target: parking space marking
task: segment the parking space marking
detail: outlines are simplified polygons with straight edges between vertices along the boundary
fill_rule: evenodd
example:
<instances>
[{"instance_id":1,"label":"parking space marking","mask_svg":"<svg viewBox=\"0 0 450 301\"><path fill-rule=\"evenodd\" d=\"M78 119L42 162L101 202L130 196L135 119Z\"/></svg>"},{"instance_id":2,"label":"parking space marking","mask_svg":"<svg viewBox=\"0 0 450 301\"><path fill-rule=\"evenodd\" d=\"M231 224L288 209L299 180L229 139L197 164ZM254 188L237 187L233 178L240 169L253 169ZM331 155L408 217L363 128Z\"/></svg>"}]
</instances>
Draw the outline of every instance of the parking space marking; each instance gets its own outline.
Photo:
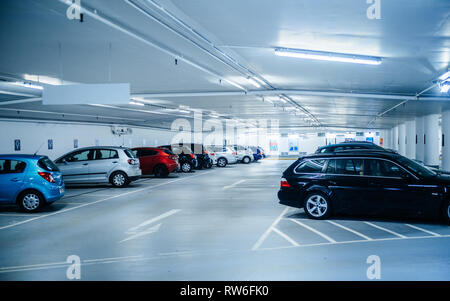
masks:
<instances>
[{"instance_id":1,"label":"parking space marking","mask_svg":"<svg viewBox=\"0 0 450 301\"><path fill-rule=\"evenodd\" d=\"M368 225L384 231L392 234L398 237L403 238L407 238L407 237L401 234L397 233L393 231L380 226L374 224L369 222L363 222Z\"/></svg>"},{"instance_id":2,"label":"parking space marking","mask_svg":"<svg viewBox=\"0 0 450 301\"><path fill-rule=\"evenodd\" d=\"M436 233L422 228L414 225L408 224L404 224L407 226L412 228L429 234L435 236L439 237L440 236L442 235Z\"/></svg>"},{"instance_id":3,"label":"parking space marking","mask_svg":"<svg viewBox=\"0 0 450 301\"><path fill-rule=\"evenodd\" d=\"M276 233L278 234L294 246L299 246L299 244L294 240L284 233L275 227L273 227L272 230Z\"/></svg>"},{"instance_id":4,"label":"parking space marking","mask_svg":"<svg viewBox=\"0 0 450 301\"><path fill-rule=\"evenodd\" d=\"M256 251L265 251L285 249L294 248L313 247L318 246L341 245L361 243L369 243L387 241L413 240L420 239L429 239L446 238L450 238L450 235L442 235L438 237L436 236L431 236L427 235L429 236L424 236L406 237L402 238L398 237L384 238L368 240L362 240L344 241L340 241L333 243L326 242L322 243L304 244L297 246L286 246L266 248L261 248Z\"/></svg>"},{"instance_id":5,"label":"parking space marking","mask_svg":"<svg viewBox=\"0 0 450 301\"><path fill-rule=\"evenodd\" d=\"M336 222L329 220L327 220L327 222L341 228L350 232L367 240L371 240L373 239L359 232L342 225Z\"/></svg>"},{"instance_id":6,"label":"parking space marking","mask_svg":"<svg viewBox=\"0 0 450 301\"><path fill-rule=\"evenodd\" d=\"M224 190L235 187L236 186L246 181L245 179L241 180L240 180L230 185L226 186L223 187Z\"/></svg>"},{"instance_id":7,"label":"parking space marking","mask_svg":"<svg viewBox=\"0 0 450 301\"><path fill-rule=\"evenodd\" d=\"M151 189L176 182L186 179L191 179L189 178L200 176L211 173L213 171L208 171L210 172L205 172L200 174L194 175L187 177L179 178L174 180L143 188L136 190L131 191L121 194L109 197L95 201L70 208L48 214L41 215L33 218L12 224L6 226L0 227L0 230L11 228L17 226L47 217L49 217L60 214L77 209L88 206L100 203L105 201L135 193Z\"/></svg>"},{"instance_id":8,"label":"parking space marking","mask_svg":"<svg viewBox=\"0 0 450 301\"><path fill-rule=\"evenodd\" d=\"M255 250L259 248L266 239L272 230L275 226L283 217L288 211L291 208L287 207L282 211L282 212L276 219L262 235L255 244L252 248L252 250Z\"/></svg>"},{"instance_id":9,"label":"parking space marking","mask_svg":"<svg viewBox=\"0 0 450 301\"><path fill-rule=\"evenodd\" d=\"M317 234L325 239L331 243L336 243L336 241L325 234L309 226L298 221L294 219L290 218L289 220L290 220L295 223Z\"/></svg>"}]
</instances>

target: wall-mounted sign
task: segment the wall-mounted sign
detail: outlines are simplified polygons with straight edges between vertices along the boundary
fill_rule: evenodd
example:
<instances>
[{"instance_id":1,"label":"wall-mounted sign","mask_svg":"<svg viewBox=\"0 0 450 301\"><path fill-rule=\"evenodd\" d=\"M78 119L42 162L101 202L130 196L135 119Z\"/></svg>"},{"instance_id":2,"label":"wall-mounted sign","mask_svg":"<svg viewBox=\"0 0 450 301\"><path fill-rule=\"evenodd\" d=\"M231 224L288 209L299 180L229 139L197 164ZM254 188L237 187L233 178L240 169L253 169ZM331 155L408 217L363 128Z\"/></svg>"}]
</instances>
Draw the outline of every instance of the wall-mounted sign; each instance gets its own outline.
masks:
<instances>
[{"instance_id":1,"label":"wall-mounted sign","mask_svg":"<svg viewBox=\"0 0 450 301\"><path fill-rule=\"evenodd\" d=\"M14 142L14 150L16 151L20 151L21 149L21 140L19 139L15 139Z\"/></svg>"},{"instance_id":2,"label":"wall-mounted sign","mask_svg":"<svg viewBox=\"0 0 450 301\"><path fill-rule=\"evenodd\" d=\"M74 144L74 148L78 148L78 139L74 139L73 146Z\"/></svg>"},{"instance_id":3,"label":"wall-mounted sign","mask_svg":"<svg viewBox=\"0 0 450 301\"><path fill-rule=\"evenodd\" d=\"M48 142L48 150L53 150L53 139L49 139Z\"/></svg>"},{"instance_id":4,"label":"wall-mounted sign","mask_svg":"<svg viewBox=\"0 0 450 301\"><path fill-rule=\"evenodd\" d=\"M99 139L95 139L95 146L99 146Z\"/></svg>"}]
</instances>

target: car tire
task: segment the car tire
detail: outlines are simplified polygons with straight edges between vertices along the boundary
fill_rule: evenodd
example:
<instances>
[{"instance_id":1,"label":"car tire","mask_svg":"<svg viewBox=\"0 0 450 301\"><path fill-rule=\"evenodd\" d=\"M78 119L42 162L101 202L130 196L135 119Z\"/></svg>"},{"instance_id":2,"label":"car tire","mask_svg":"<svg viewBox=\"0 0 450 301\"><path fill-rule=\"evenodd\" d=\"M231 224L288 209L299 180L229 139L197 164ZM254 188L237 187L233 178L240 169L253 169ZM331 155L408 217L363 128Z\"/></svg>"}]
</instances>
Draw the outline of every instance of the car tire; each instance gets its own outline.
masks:
<instances>
[{"instance_id":1,"label":"car tire","mask_svg":"<svg viewBox=\"0 0 450 301\"><path fill-rule=\"evenodd\" d=\"M213 165L212 162L209 162L205 164L205 168L208 169L212 168Z\"/></svg>"},{"instance_id":2,"label":"car tire","mask_svg":"<svg viewBox=\"0 0 450 301\"><path fill-rule=\"evenodd\" d=\"M249 164L251 162L251 158L247 156L246 156L242 159L242 163L247 164Z\"/></svg>"},{"instance_id":3,"label":"car tire","mask_svg":"<svg viewBox=\"0 0 450 301\"><path fill-rule=\"evenodd\" d=\"M130 182L128 177L124 172L120 171L116 172L114 172L110 177L110 182L114 187L121 188L126 187Z\"/></svg>"},{"instance_id":4,"label":"car tire","mask_svg":"<svg viewBox=\"0 0 450 301\"><path fill-rule=\"evenodd\" d=\"M222 157L221 159L220 157L217 161L217 166L220 167L226 167L226 166L228 163L227 159Z\"/></svg>"},{"instance_id":5,"label":"car tire","mask_svg":"<svg viewBox=\"0 0 450 301\"><path fill-rule=\"evenodd\" d=\"M314 192L307 195L304 201L304 210L307 216L312 219L327 219L331 214L331 203L329 197L328 197L322 193L318 192Z\"/></svg>"},{"instance_id":6,"label":"car tire","mask_svg":"<svg viewBox=\"0 0 450 301\"><path fill-rule=\"evenodd\" d=\"M450 225L450 200L446 200L448 201L444 203L444 204L442 212L443 220L445 224Z\"/></svg>"},{"instance_id":7,"label":"car tire","mask_svg":"<svg viewBox=\"0 0 450 301\"><path fill-rule=\"evenodd\" d=\"M191 172L193 168L191 164L187 162L183 163L181 165L181 171L185 173Z\"/></svg>"},{"instance_id":8,"label":"car tire","mask_svg":"<svg viewBox=\"0 0 450 301\"><path fill-rule=\"evenodd\" d=\"M156 165L154 169L154 176L158 178L165 178L169 175L169 171L165 165Z\"/></svg>"},{"instance_id":9,"label":"car tire","mask_svg":"<svg viewBox=\"0 0 450 301\"><path fill-rule=\"evenodd\" d=\"M20 208L24 211L30 213L36 212L44 206L45 202L44 198L41 193L38 192L33 190L29 190L21 193L18 198L17 202Z\"/></svg>"}]
</instances>

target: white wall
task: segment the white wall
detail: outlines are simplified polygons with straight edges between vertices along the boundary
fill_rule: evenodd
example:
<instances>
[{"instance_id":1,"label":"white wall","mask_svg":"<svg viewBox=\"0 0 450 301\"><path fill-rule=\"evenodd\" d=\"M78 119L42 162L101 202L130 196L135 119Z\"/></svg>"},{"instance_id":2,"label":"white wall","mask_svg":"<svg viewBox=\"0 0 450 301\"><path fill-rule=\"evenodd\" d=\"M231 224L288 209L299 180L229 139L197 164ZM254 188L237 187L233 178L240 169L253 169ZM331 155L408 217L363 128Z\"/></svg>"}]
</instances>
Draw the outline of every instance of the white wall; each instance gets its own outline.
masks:
<instances>
[{"instance_id":1,"label":"white wall","mask_svg":"<svg viewBox=\"0 0 450 301\"><path fill-rule=\"evenodd\" d=\"M134 147L141 146L156 146L170 143L171 139L177 133L169 131L154 129L132 128L133 132L131 135L125 135L121 137L113 135L109 125L93 125L69 123L34 122L14 121L0 121L0 153L5 154L32 154L42 145L38 154L48 155L51 159L55 159L64 154L74 149L74 139L78 139L78 147L94 146L98 141L98 145L106 145ZM21 142L21 151L14 151L14 141L19 138ZM53 138L53 150L48 150L48 140Z\"/></svg>"}]
</instances>

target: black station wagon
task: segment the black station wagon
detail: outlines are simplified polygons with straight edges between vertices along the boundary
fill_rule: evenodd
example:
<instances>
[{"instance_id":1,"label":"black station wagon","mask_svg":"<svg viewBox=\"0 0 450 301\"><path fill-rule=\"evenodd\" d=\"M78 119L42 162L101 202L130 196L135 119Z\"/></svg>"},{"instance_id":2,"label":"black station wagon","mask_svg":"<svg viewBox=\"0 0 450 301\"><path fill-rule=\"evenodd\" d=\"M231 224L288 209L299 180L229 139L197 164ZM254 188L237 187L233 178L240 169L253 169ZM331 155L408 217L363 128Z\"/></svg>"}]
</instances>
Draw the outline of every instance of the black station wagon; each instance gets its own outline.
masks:
<instances>
[{"instance_id":1,"label":"black station wagon","mask_svg":"<svg viewBox=\"0 0 450 301\"><path fill-rule=\"evenodd\" d=\"M299 208L303 208L308 217L314 219L327 219L331 214L348 213L366 215L378 215L443 218L446 223L450 223L450 177L431 170L424 166L398 154L381 151L349 151L340 153L315 154L306 156L299 159L284 172L281 181L281 187L277 195L281 204Z\"/></svg>"}]
</instances>

